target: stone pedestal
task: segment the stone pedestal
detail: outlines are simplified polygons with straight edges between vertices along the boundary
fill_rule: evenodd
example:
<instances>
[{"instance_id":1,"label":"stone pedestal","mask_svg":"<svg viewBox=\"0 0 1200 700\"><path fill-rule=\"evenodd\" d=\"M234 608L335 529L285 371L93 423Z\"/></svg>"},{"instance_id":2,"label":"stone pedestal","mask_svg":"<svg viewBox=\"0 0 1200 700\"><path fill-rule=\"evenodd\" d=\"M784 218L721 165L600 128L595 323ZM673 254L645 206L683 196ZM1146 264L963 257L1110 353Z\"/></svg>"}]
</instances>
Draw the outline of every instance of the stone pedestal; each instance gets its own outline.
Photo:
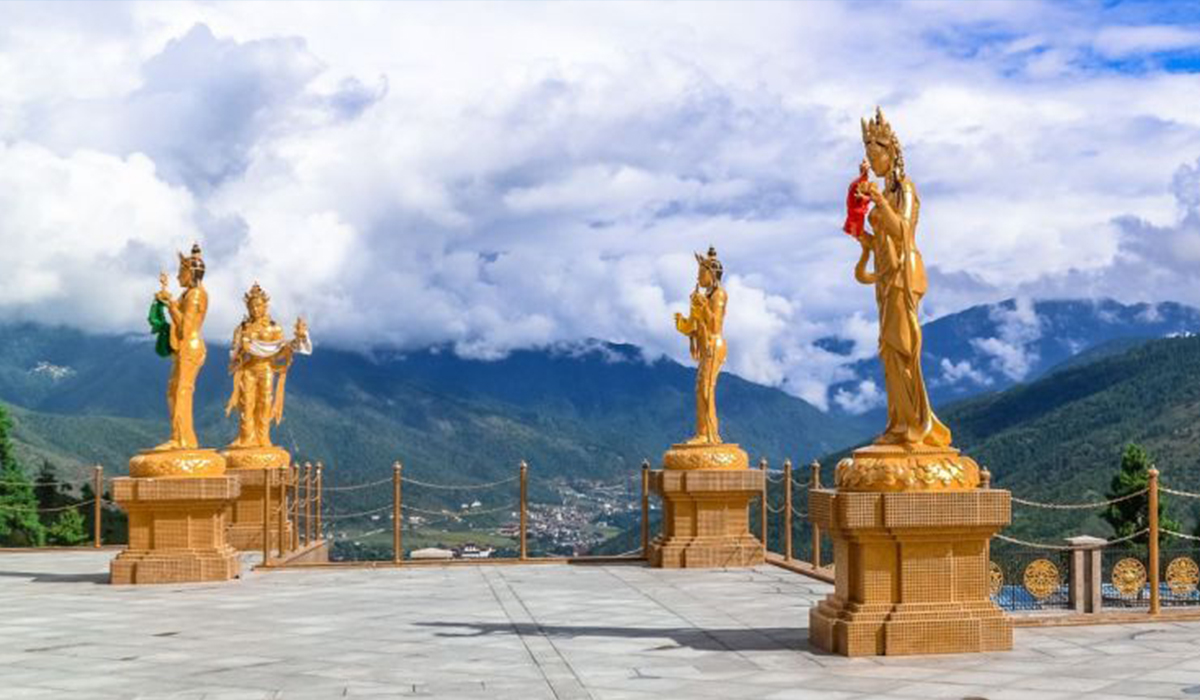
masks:
<instances>
[{"instance_id":1,"label":"stone pedestal","mask_svg":"<svg viewBox=\"0 0 1200 700\"><path fill-rule=\"evenodd\" d=\"M651 543L648 556L651 566L667 568L749 567L764 563L764 546L749 530L748 507L750 500L763 492L764 472L750 469L746 453L733 444L717 445L676 445L664 455L663 470L651 474L651 490L661 496L664 508L663 533Z\"/></svg>"},{"instance_id":2,"label":"stone pedestal","mask_svg":"<svg viewBox=\"0 0 1200 700\"><path fill-rule=\"evenodd\" d=\"M292 461L287 451L277 447L264 448L237 448L225 450L221 453L227 462L228 474L239 481L241 491L230 512L229 542L236 549L246 551L261 551L263 544L263 505L266 482L272 472L276 472L276 486L271 498L273 510L279 508L278 480L284 477L286 469ZM268 527L271 549L278 550L280 542L278 518L273 514ZM288 513L284 520L283 543L289 548L294 526Z\"/></svg>"},{"instance_id":3,"label":"stone pedestal","mask_svg":"<svg viewBox=\"0 0 1200 700\"><path fill-rule=\"evenodd\" d=\"M843 490L814 490L810 496L810 520L832 536L835 550L835 592L810 613L809 641L821 649L849 656L951 653L1009 650L1012 646L1012 623L990 599L988 582L989 544L991 536L1010 522L1010 495L1007 491L978 489L956 491L856 492Z\"/></svg>"},{"instance_id":4,"label":"stone pedestal","mask_svg":"<svg viewBox=\"0 0 1200 700\"><path fill-rule=\"evenodd\" d=\"M129 525L129 546L112 561L110 568L112 584L135 584L225 581L240 575L240 564L235 550L226 543L227 513L230 504L239 492L238 480L225 476L199 476L201 477L119 478L113 481L113 499L127 512ZM164 453L155 453L156 461L161 462ZM214 451L210 457L220 458Z\"/></svg>"}]
</instances>

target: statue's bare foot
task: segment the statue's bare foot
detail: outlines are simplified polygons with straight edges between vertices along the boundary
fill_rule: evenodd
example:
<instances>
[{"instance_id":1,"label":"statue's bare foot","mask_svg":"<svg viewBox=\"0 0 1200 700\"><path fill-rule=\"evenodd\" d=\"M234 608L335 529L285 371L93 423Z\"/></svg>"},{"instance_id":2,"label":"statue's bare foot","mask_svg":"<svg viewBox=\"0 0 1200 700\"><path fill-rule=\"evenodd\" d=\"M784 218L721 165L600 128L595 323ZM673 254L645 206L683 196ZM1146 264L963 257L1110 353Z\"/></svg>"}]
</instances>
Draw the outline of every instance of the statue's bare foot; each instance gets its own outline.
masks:
<instances>
[{"instance_id":1,"label":"statue's bare foot","mask_svg":"<svg viewBox=\"0 0 1200 700\"><path fill-rule=\"evenodd\" d=\"M181 448L178 442L174 440L169 440L165 442L160 444L153 448L153 451L166 451L175 450Z\"/></svg>"}]
</instances>

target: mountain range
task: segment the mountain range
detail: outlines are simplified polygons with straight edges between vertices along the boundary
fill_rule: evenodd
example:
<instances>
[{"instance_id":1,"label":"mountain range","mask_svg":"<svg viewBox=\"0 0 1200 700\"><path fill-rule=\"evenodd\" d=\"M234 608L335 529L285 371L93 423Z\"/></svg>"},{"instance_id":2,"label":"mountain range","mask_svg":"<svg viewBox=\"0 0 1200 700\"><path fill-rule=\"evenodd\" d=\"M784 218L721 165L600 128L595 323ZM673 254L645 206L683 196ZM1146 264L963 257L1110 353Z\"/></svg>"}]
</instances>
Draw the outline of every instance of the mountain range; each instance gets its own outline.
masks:
<instances>
[{"instance_id":1,"label":"mountain range","mask_svg":"<svg viewBox=\"0 0 1200 700\"><path fill-rule=\"evenodd\" d=\"M409 475L435 482L487 482L511 476L519 459L529 460L534 498L554 499L545 483L554 478L632 479L643 457L654 461L667 445L691 434L694 370L665 359L648 359L635 347L594 342L517 352L497 361L466 360L441 347L405 353L378 351L370 355L324 347L297 361L289 378L287 418L273 436L299 460L324 460L331 485L386 478L391 462L402 459ZM1200 487L1195 392L1200 361L1200 311L1179 304L1125 305L1109 301L1010 301L966 310L926 324L926 368L938 412L955 431L955 443L992 468L996 483L1030 499L1072 501L1100 496L1127 441L1142 441L1177 486ZM120 474L130 454L162 440L166 430L163 394L170 363L155 356L147 337L102 335L32 324L0 325L0 397L14 412L18 448L29 460L46 457L69 469L97 462ZM881 424L877 409L858 416L842 410L823 412L796 397L725 374L718 386L723 435L758 456L803 462L822 454L827 467L840 451L867 440ZM235 423L221 411L231 385L215 343L197 389L197 423L204 444L219 446L231 439ZM1019 513L1013 531L1040 534L1088 524L1056 513L1029 519ZM967 364L982 379L944 383L943 361L960 368ZM866 377L873 359L851 365Z\"/></svg>"},{"instance_id":2,"label":"mountain range","mask_svg":"<svg viewBox=\"0 0 1200 700\"><path fill-rule=\"evenodd\" d=\"M924 326L923 366L931 400L936 407L982 394L1001 391L1019 383L1033 381L1070 361L1090 361L1106 354L1117 353L1151 339L1200 332L1200 310L1173 302L1127 305L1111 300L1011 300L974 307L927 322ZM830 387L831 407L835 412L858 414L873 411L878 421L882 393L870 393L879 399L873 404L862 396L862 382L871 382L881 389L881 369L873 347L867 349L869 357L848 364L853 376ZM831 336L817 342L828 351L848 355L856 349L851 341Z\"/></svg>"},{"instance_id":3,"label":"mountain range","mask_svg":"<svg viewBox=\"0 0 1200 700\"><path fill-rule=\"evenodd\" d=\"M646 359L636 347L589 343L537 350L522 350L496 361L466 360L438 347L410 353L378 352L371 355L321 347L310 357L299 358L288 377L286 420L273 431L274 440L300 460L325 461L329 484L370 481L389 475L391 462L402 459L409 475L433 482L489 482L511 476L522 459L529 461L534 496L548 496L544 480L559 477L609 479L635 476L644 457L655 461L667 446L692 435L694 370L666 359ZM13 406L18 447L32 459L46 458L68 467L102 462L113 473L122 473L129 456L162 440L166 434L164 395L170 362L156 357L147 337L88 334L74 329L22 324L0 327L0 400ZM804 459L858 441L868 432L864 421L833 417L781 391L725 375L717 387L724 437L742 444L751 454ZM236 426L222 411L232 383L213 344L198 382L195 416L202 444L227 445Z\"/></svg>"}]
</instances>

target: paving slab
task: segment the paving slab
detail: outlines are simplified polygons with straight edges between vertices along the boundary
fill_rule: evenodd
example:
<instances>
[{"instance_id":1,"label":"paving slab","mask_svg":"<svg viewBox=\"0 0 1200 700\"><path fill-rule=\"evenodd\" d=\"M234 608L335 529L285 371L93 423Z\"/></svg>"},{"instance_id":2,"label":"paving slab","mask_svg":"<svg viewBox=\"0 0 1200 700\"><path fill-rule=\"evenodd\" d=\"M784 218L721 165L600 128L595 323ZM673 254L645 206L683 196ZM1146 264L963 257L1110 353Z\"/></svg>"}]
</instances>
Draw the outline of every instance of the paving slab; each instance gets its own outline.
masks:
<instances>
[{"instance_id":1,"label":"paving slab","mask_svg":"<svg viewBox=\"0 0 1200 700\"><path fill-rule=\"evenodd\" d=\"M374 697L567 699L674 698L819 698L823 700L883 698L964 698L1054 700L1069 698L1200 697L1200 622L1017 629L1012 653L848 659L822 653L807 645L807 611L832 589L825 584L771 566L744 570L666 571L637 564L419 567L376 569L327 568L250 573L235 583L124 587L107 585L106 569L114 552L59 551L0 555L0 698L264 700Z\"/></svg>"}]
</instances>

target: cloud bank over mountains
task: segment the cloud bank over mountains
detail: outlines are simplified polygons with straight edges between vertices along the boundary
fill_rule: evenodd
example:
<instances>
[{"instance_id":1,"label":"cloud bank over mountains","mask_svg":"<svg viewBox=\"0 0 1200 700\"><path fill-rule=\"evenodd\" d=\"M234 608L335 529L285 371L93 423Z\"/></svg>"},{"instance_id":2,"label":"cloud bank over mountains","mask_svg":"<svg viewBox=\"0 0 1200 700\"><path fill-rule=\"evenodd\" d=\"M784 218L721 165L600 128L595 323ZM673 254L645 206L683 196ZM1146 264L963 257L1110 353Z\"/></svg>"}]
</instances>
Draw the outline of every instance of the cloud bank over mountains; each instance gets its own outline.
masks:
<instances>
[{"instance_id":1,"label":"cloud bank over mountains","mask_svg":"<svg viewBox=\"0 0 1200 700\"><path fill-rule=\"evenodd\" d=\"M350 347L452 345L461 355L488 358L522 347L602 337L685 359L670 316L685 309L695 272L691 253L715 244L728 269L730 370L827 407L829 384L847 379L847 358L814 342L829 335L855 340L849 360L874 353L873 294L850 276L858 246L840 233L842 199L861 155L858 119L881 103L897 130L924 203L919 238L933 281L926 314L937 315L1005 297L1085 296L1200 302L1200 119L1200 18L1144 5L1005 3L663 3L352 3L205 3L0 5L0 321L29 318L110 331L141 331L158 272L195 239L204 244L210 268L210 339L220 341L241 315L241 294L256 279L271 293L279 320L306 314L318 340ZM1017 308L1004 337L978 339L1007 371L1021 372L1021 338L1036 330ZM972 367L926 368L950 381L970 381ZM879 397L847 394L838 402L867 405Z\"/></svg>"}]
</instances>

